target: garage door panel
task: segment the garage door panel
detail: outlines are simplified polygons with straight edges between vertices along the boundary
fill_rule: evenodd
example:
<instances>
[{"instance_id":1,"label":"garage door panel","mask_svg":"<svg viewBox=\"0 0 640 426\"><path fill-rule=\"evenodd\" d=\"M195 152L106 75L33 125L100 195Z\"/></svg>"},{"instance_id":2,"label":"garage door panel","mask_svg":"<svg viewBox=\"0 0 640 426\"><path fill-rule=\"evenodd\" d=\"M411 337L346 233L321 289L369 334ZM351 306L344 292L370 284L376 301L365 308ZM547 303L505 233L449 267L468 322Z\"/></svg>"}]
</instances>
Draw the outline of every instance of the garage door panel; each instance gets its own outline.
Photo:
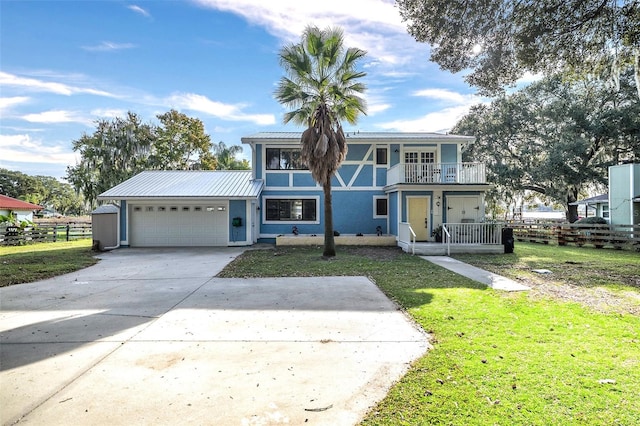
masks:
<instances>
[{"instance_id":1,"label":"garage door panel","mask_svg":"<svg viewBox=\"0 0 640 426\"><path fill-rule=\"evenodd\" d=\"M130 246L135 247L175 247L198 246L228 246L228 216L226 203L216 203L209 205L173 205L169 206L149 205L132 205L130 215Z\"/></svg>"}]
</instances>

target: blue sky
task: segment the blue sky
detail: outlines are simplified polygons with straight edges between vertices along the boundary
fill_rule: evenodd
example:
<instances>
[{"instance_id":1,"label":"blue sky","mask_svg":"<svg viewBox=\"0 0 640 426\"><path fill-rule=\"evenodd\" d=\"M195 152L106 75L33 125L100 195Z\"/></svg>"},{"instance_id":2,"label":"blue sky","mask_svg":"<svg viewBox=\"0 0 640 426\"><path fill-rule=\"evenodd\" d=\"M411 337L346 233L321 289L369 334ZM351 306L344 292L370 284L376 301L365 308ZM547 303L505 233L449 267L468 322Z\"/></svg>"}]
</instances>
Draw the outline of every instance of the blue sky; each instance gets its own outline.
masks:
<instances>
[{"instance_id":1,"label":"blue sky","mask_svg":"<svg viewBox=\"0 0 640 426\"><path fill-rule=\"evenodd\" d=\"M344 130L447 132L471 105L487 100L476 97L461 75L442 71L428 60L429 46L417 42L409 35L392 0L326 0L322 2L281 0L109 1L4 1L0 2L0 167L33 175L64 177L67 165L75 165L78 157L72 150L72 141L94 132L96 120L123 116L128 111L136 112L145 122L157 122L155 116L172 108L202 120L214 144L221 141L228 145L241 145L240 138L260 131L295 131L301 128L281 123L284 109L273 97L274 89L283 72L278 62L278 51L285 43L298 41L305 26L311 24L323 28L330 25L343 27L347 45L361 48L369 52L360 65L366 76L368 112L355 127L349 126ZM249 159L249 148L245 147L243 157Z\"/></svg>"}]
</instances>

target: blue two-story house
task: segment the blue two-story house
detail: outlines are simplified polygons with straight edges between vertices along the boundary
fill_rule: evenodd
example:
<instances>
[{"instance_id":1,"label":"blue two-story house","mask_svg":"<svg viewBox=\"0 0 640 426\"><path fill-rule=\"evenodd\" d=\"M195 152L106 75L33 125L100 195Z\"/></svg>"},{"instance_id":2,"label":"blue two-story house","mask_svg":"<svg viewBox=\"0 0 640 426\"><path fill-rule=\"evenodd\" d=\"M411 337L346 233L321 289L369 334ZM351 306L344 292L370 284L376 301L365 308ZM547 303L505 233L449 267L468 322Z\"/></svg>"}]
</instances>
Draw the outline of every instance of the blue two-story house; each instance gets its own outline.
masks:
<instances>
[{"instance_id":1,"label":"blue two-story house","mask_svg":"<svg viewBox=\"0 0 640 426\"><path fill-rule=\"evenodd\" d=\"M95 213L112 212L113 219L95 221L110 224L100 245L110 248L123 247L247 246L259 242L274 242L292 235L322 237L324 230L323 191L300 160L300 132L256 133L242 138L242 142L251 148L252 171L145 171L99 195L98 200L111 202L115 207ZM491 186L486 181L484 164L462 162L462 153L473 137L427 133L382 133L348 132L348 154L333 179L332 188L334 229L342 236L382 236L406 250L417 243L435 241L434 231L444 224L444 241L454 245L499 245L499 228L483 222L485 211L485 193Z\"/></svg>"},{"instance_id":2,"label":"blue two-story house","mask_svg":"<svg viewBox=\"0 0 640 426\"><path fill-rule=\"evenodd\" d=\"M485 193L491 186L486 182L484 165L479 163L462 163L462 152L467 144L474 143L472 137L431 133L387 133L347 132L348 154L332 181L334 229L341 234L389 234L399 237L404 223L410 225L417 241L431 241L434 228L444 223L477 223L483 220L485 211L484 202ZM310 173L300 161L300 132L277 132L273 133L259 133L242 138L242 143L250 146L252 153L253 179L263 181L263 187L258 201L259 241L273 241L279 235L292 233L294 229L301 234L322 234L324 229L322 188L313 181Z\"/></svg>"}]
</instances>

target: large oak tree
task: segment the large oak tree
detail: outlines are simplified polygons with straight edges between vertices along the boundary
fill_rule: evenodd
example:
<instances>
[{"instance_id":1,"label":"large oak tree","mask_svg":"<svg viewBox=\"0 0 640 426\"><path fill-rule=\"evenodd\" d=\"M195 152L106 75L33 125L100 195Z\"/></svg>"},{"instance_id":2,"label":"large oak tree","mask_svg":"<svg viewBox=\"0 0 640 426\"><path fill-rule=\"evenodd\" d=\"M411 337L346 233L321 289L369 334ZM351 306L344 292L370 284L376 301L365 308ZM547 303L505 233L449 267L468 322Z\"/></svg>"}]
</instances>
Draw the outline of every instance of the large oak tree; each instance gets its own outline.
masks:
<instances>
[{"instance_id":1,"label":"large oak tree","mask_svg":"<svg viewBox=\"0 0 640 426\"><path fill-rule=\"evenodd\" d=\"M396 0L401 15L408 25L408 31L417 41L431 44L431 59L444 69L453 72L471 69L465 78L470 84L479 88L483 94L495 95L504 87L514 83L527 72L551 75L561 71L582 76L590 75L617 80L621 72L629 68L633 69L637 96L640 97L640 0L476 0Z\"/></svg>"},{"instance_id":2,"label":"large oak tree","mask_svg":"<svg viewBox=\"0 0 640 426\"><path fill-rule=\"evenodd\" d=\"M622 74L619 91L599 79L571 83L558 76L546 78L510 95L501 96L490 104L476 106L452 129L454 133L474 135L477 140L464 154L468 161L481 161L487 164L490 181L496 184L505 200L532 190L542 198L565 206L568 220L572 222L577 219L577 206L573 205L581 191L596 186L604 186L607 181L608 166L623 162L640 160L640 104L636 99L631 75Z\"/></svg>"}]
</instances>

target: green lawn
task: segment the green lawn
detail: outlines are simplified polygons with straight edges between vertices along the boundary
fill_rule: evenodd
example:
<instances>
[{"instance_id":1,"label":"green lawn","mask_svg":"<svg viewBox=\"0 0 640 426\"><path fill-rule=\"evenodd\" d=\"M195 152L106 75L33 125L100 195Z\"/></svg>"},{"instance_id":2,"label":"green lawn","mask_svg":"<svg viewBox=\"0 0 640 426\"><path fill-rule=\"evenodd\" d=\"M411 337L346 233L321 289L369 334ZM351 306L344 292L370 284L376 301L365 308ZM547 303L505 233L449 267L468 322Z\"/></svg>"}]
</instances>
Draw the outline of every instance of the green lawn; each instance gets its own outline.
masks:
<instances>
[{"instance_id":1,"label":"green lawn","mask_svg":"<svg viewBox=\"0 0 640 426\"><path fill-rule=\"evenodd\" d=\"M68 242L40 243L18 246L0 246L0 287L17 284L31 282L75 271L94 264L99 260L93 257L96 253L91 251L92 239L82 239Z\"/></svg>"},{"instance_id":2,"label":"green lawn","mask_svg":"<svg viewBox=\"0 0 640 426\"><path fill-rule=\"evenodd\" d=\"M640 316L629 314L600 312L587 304L558 300L553 294L507 293L495 291L395 249L340 248L336 260L322 261L319 248L278 248L274 250L248 251L220 273L224 277L354 275L368 275L391 298L397 301L432 337L433 347L367 416L363 425L428 425L437 424L470 425L516 424L537 425L636 425L640 419ZM572 268L580 267L582 288L612 287L614 294L622 291L640 296L640 287L631 285L640 273L640 256L636 253L526 244L517 244L515 255L491 255L468 257L469 262L516 277L538 267L555 271L548 285L571 286L562 281L565 266Z\"/></svg>"},{"instance_id":3,"label":"green lawn","mask_svg":"<svg viewBox=\"0 0 640 426\"><path fill-rule=\"evenodd\" d=\"M462 260L528 283L534 289L525 293L507 293L495 291L394 248L338 247L338 258L330 261L321 260L321 248L282 248L247 251L218 275L224 277L367 275L391 298L401 305L430 334L433 347L367 416L363 425L513 425L640 425L640 315L631 313L640 305L640 253L518 243L514 255L456 256ZM89 239L65 243L52 243L0 248L0 286L32 281L76 270L96 262ZM549 269L553 274L537 275L531 269ZM603 308L599 302L605 299L614 301Z\"/></svg>"}]
</instances>

